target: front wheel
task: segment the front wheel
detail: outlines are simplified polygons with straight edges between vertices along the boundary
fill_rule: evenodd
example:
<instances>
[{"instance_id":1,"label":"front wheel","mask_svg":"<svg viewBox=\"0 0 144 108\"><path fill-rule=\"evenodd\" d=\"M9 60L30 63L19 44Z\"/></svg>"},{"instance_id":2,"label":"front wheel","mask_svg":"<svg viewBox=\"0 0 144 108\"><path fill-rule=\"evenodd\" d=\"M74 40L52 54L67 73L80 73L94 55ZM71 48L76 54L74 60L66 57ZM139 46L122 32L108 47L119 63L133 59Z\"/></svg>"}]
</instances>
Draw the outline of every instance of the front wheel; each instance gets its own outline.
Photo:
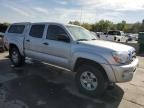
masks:
<instances>
[{"instance_id":1,"label":"front wheel","mask_svg":"<svg viewBox=\"0 0 144 108\"><path fill-rule=\"evenodd\" d=\"M9 52L11 62L12 62L14 66L19 67L17 66L22 66L24 64L25 58L21 55L19 51L16 47L12 47Z\"/></svg>"},{"instance_id":2,"label":"front wheel","mask_svg":"<svg viewBox=\"0 0 144 108\"><path fill-rule=\"evenodd\" d=\"M85 94L96 97L101 96L104 92L107 87L108 83L107 85L107 81L106 81L104 76L101 71L94 66L88 65L82 65L82 66L78 68L76 76L76 83L79 89L79 91Z\"/></svg>"}]
</instances>

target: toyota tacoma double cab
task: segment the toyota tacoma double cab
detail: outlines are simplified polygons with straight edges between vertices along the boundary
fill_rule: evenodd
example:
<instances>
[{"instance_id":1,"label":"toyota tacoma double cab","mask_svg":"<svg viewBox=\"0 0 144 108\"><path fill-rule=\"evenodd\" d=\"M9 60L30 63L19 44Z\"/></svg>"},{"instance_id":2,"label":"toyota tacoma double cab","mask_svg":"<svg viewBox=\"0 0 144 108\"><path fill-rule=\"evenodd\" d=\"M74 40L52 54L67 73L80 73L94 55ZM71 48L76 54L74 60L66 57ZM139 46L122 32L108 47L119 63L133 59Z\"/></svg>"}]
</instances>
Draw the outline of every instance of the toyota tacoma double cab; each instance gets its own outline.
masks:
<instances>
[{"instance_id":1,"label":"toyota tacoma double cab","mask_svg":"<svg viewBox=\"0 0 144 108\"><path fill-rule=\"evenodd\" d=\"M136 57L135 49L129 46L117 43L101 40L99 40L87 30L79 26L67 24L55 23L50 22L40 23L31 23L15 23L9 26L6 32L5 37L5 41L6 45L9 49L9 53L11 61L14 66L22 66L25 62L26 57L58 66L69 70L76 73L75 80L76 80L76 84L80 91L88 95L95 96L99 96L104 93L107 87L110 83L115 83L126 82L132 80L135 71L138 64L138 60Z\"/></svg>"}]
</instances>

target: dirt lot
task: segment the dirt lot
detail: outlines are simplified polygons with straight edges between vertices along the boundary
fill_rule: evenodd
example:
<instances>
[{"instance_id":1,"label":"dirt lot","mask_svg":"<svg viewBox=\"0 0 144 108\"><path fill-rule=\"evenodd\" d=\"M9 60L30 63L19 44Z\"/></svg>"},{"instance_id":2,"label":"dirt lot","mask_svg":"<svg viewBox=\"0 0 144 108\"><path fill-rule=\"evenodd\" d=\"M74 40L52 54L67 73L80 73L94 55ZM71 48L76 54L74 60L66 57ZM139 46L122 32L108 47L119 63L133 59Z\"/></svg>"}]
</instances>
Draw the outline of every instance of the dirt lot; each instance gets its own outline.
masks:
<instances>
[{"instance_id":1,"label":"dirt lot","mask_svg":"<svg viewBox=\"0 0 144 108\"><path fill-rule=\"evenodd\" d=\"M0 108L118 108L116 107L123 108L144 108L144 57L140 56L138 56L139 60L140 60L139 65L135 74L134 78L131 82L118 84L113 88L109 88L101 98L94 98L88 97L79 93L75 86L74 79L74 73L66 71L63 70L59 68L53 67L47 64L35 62L33 62L30 60L26 60L26 65L20 68L14 68L8 58L8 53L0 53Z\"/></svg>"}]
</instances>

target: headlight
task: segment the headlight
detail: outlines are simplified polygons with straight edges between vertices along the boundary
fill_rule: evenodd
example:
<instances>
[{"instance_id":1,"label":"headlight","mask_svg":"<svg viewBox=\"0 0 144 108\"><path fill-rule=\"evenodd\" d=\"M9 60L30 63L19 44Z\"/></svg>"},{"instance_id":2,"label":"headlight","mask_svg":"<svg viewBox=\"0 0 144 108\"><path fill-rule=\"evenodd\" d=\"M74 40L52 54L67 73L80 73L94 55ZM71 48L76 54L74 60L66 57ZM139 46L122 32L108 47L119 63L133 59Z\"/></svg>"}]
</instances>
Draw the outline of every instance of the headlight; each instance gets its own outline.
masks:
<instances>
[{"instance_id":1,"label":"headlight","mask_svg":"<svg viewBox=\"0 0 144 108\"><path fill-rule=\"evenodd\" d=\"M112 52L113 58L117 63L124 64L128 62L129 62L130 59L129 54L128 52Z\"/></svg>"}]
</instances>

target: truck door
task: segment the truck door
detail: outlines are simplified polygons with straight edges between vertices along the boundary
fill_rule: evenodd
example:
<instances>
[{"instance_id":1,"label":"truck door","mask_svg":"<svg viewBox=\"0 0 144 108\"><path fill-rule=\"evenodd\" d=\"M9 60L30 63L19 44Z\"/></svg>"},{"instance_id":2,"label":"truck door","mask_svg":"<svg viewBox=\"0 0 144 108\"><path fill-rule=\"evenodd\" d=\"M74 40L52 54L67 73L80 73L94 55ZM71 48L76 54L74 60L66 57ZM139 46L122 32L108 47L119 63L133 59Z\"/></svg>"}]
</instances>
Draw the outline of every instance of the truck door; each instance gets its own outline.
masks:
<instances>
[{"instance_id":1,"label":"truck door","mask_svg":"<svg viewBox=\"0 0 144 108\"><path fill-rule=\"evenodd\" d=\"M46 57L47 55L46 59L47 57L48 62L59 66L66 67L68 68L69 64L69 61L71 49L70 39L66 31L63 26L58 25L54 25L50 24L49 26L48 24L48 27L44 43L43 45L44 47L43 53L47 54ZM62 36L64 36L70 41L64 41L62 38Z\"/></svg>"},{"instance_id":2,"label":"truck door","mask_svg":"<svg viewBox=\"0 0 144 108\"><path fill-rule=\"evenodd\" d=\"M32 24L29 31L28 32L26 38L25 36L24 45L24 49L26 56L30 57L35 59L42 60L44 59L42 54L43 46L44 39L43 38L45 30L45 24Z\"/></svg>"}]
</instances>

